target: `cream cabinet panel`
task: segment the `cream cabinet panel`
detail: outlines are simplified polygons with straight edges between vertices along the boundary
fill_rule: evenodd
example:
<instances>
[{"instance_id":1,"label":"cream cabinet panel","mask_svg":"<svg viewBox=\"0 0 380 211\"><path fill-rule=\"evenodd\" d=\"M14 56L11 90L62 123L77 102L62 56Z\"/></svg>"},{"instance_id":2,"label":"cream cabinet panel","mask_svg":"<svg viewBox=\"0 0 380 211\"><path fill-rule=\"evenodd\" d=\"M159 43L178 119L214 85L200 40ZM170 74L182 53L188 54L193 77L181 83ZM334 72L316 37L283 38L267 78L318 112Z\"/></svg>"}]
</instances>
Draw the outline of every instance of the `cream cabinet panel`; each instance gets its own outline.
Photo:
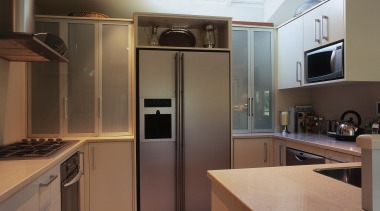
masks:
<instances>
[{"instance_id":1,"label":"cream cabinet panel","mask_svg":"<svg viewBox=\"0 0 380 211\"><path fill-rule=\"evenodd\" d=\"M233 146L234 147L233 154L233 168L237 169L238 168L247 168L264 167L268 167L270 163L270 158L271 138L258 138L256 139L233 139Z\"/></svg>"},{"instance_id":2,"label":"cream cabinet panel","mask_svg":"<svg viewBox=\"0 0 380 211\"><path fill-rule=\"evenodd\" d=\"M326 158L326 163L335 163L350 162L354 162L354 156L352 155L339 152L328 150L326 150L326 152L325 156L327 159Z\"/></svg>"},{"instance_id":3,"label":"cream cabinet panel","mask_svg":"<svg viewBox=\"0 0 380 211\"><path fill-rule=\"evenodd\" d=\"M298 18L283 26L278 29L278 89L282 89L300 87L302 84L302 78L304 67L303 42L303 22L302 18Z\"/></svg>"},{"instance_id":4,"label":"cream cabinet panel","mask_svg":"<svg viewBox=\"0 0 380 211\"><path fill-rule=\"evenodd\" d=\"M344 39L345 30L344 13L345 0L330 0L321 6L321 11L322 15L321 20L322 26L321 24L321 29L322 45Z\"/></svg>"},{"instance_id":5,"label":"cream cabinet panel","mask_svg":"<svg viewBox=\"0 0 380 211\"><path fill-rule=\"evenodd\" d=\"M0 204L0 211L35 211L46 210L59 211L61 210L60 201L61 196L60 191L60 165L57 165L33 181L14 195L12 196L4 202Z\"/></svg>"},{"instance_id":6,"label":"cream cabinet panel","mask_svg":"<svg viewBox=\"0 0 380 211\"><path fill-rule=\"evenodd\" d=\"M286 148L285 141L278 139L273 139L273 166L285 166L286 164Z\"/></svg>"},{"instance_id":7,"label":"cream cabinet panel","mask_svg":"<svg viewBox=\"0 0 380 211\"><path fill-rule=\"evenodd\" d=\"M24 198L25 190L21 190L2 203L0 205L0 210L8 211L24 211ZM31 205L30 210L38 210L38 198L36 199L34 199L33 202L30 202L29 205ZM36 198L32 195L31 196L32 198ZM34 191L32 194L36 194Z\"/></svg>"},{"instance_id":8,"label":"cream cabinet panel","mask_svg":"<svg viewBox=\"0 0 380 211\"><path fill-rule=\"evenodd\" d=\"M303 50L307 51L308 50L315 48L321 45L322 44L321 35L321 24L322 26L321 19L321 9L322 8L318 7L314 9L303 15L303 24L304 32L303 30L304 35L303 40L304 46Z\"/></svg>"},{"instance_id":9,"label":"cream cabinet panel","mask_svg":"<svg viewBox=\"0 0 380 211\"><path fill-rule=\"evenodd\" d=\"M354 156L354 162L361 162L362 161L360 156Z\"/></svg>"},{"instance_id":10,"label":"cream cabinet panel","mask_svg":"<svg viewBox=\"0 0 380 211\"><path fill-rule=\"evenodd\" d=\"M125 211L133 210L133 165L133 149L132 142L122 141L124 142L113 142L89 143L89 177L88 177L90 185L89 198L89 210L93 211L116 210L127 210Z\"/></svg>"},{"instance_id":11,"label":"cream cabinet panel","mask_svg":"<svg viewBox=\"0 0 380 211\"><path fill-rule=\"evenodd\" d=\"M326 44L336 41L344 39L344 0L330 0L316 8L303 15L304 29L304 51L306 51L320 46Z\"/></svg>"}]
</instances>

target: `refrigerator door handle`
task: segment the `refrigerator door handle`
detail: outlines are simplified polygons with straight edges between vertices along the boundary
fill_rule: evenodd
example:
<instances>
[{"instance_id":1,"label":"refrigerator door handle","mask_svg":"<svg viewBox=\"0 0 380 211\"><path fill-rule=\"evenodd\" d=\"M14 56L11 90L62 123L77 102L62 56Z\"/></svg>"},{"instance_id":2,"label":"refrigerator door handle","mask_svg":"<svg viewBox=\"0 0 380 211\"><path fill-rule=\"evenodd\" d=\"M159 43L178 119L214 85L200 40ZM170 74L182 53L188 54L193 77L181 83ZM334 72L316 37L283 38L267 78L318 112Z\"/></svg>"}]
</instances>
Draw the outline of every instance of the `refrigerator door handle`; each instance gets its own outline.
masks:
<instances>
[{"instance_id":1,"label":"refrigerator door handle","mask_svg":"<svg viewBox=\"0 0 380 211\"><path fill-rule=\"evenodd\" d=\"M176 193L176 199L177 197L176 204L177 210L182 210L183 199L183 195L180 193L183 193L183 182L181 178L183 178L183 148L182 150L183 144L183 127L182 122L183 122L182 118L183 118L182 114L183 96L182 97L183 91L183 53L177 52L175 56L175 72L176 78L175 82L176 86L176 106L177 104L176 111L176 147L177 145L176 154L176 174L177 178L176 185L177 192Z\"/></svg>"}]
</instances>

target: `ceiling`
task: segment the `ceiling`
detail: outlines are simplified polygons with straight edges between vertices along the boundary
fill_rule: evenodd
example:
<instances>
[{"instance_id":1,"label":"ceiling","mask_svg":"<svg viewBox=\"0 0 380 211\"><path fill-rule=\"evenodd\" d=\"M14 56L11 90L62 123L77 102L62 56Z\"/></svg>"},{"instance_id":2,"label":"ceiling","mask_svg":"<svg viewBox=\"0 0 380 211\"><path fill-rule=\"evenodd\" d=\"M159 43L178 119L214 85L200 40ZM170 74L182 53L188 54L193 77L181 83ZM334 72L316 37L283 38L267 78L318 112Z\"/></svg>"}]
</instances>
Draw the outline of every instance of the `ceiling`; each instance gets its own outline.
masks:
<instances>
[{"instance_id":1,"label":"ceiling","mask_svg":"<svg viewBox=\"0 0 380 211\"><path fill-rule=\"evenodd\" d=\"M86 11L97 12L105 14L111 18L121 18L132 19L134 12L156 12L163 13L186 14L203 15L222 16L233 17L233 20L240 21L273 22L278 24L292 17L296 7L306 0L53 0L35 0L36 8L36 13L40 15L67 15L71 12Z\"/></svg>"}]
</instances>

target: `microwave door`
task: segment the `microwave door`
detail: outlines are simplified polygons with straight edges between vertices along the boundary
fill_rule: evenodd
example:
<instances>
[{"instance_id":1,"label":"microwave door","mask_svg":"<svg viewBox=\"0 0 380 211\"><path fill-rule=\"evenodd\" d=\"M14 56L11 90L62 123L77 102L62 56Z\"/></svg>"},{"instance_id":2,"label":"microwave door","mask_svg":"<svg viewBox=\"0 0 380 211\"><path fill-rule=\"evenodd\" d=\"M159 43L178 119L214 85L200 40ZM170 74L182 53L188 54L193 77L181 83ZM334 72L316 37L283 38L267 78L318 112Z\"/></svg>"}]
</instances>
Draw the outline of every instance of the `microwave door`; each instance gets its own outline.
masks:
<instances>
[{"instance_id":1,"label":"microwave door","mask_svg":"<svg viewBox=\"0 0 380 211\"><path fill-rule=\"evenodd\" d=\"M313 54L308 56L308 77L311 78L320 77L332 73L331 62L332 55L334 51L323 51L325 52L321 52Z\"/></svg>"},{"instance_id":2,"label":"microwave door","mask_svg":"<svg viewBox=\"0 0 380 211\"><path fill-rule=\"evenodd\" d=\"M331 45L315 49L310 51L305 54L306 58L305 59L305 69L306 81L309 83L331 80L344 78L344 64L343 57L344 59L343 53L344 55L343 46L343 42L339 42Z\"/></svg>"}]
</instances>

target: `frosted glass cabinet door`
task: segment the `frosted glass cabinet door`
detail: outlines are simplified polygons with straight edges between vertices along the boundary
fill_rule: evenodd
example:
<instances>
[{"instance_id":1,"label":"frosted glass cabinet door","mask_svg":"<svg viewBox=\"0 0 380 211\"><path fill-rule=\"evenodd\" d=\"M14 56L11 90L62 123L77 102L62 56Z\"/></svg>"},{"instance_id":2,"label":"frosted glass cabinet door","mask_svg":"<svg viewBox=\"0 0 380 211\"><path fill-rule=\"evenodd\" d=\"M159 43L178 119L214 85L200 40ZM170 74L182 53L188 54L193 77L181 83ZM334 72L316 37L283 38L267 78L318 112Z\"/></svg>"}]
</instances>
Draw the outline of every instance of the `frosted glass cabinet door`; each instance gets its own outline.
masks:
<instances>
[{"instance_id":1,"label":"frosted glass cabinet door","mask_svg":"<svg viewBox=\"0 0 380 211\"><path fill-rule=\"evenodd\" d=\"M69 57L67 81L68 86L66 104L67 129L67 133L72 134L72 133L91 134L95 134L95 89L96 73L95 56L97 51L95 41L95 25L90 23L68 23L68 59Z\"/></svg>"},{"instance_id":2,"label":"frosted glass cabinet door","mask_svg":"<svg viewBox=\"0 0 380 211\"><path fill-rule=\"evenodd\" d=\"M129 71L129 25L103 24L101 26L102 36L100 40L102 41L101 48L101 92L100 96L101 106L101 133L124 132L124 133L129 132L129 110L130 112L128 96L130 92L129 85L130 84Z\"/></svg>"},{"instance_id":3,"label":"frosted glass cabinet door","mask_svg":"<svg viewBox=\"0 0 380 211\"><path fill-rule=\"evenodd\" d=\"M29 116L28 125L28 134L60 134L60 91L59 89L60 85L59 81L60 77L59 63L51 62L31 62L31 69L28 73L29 82L28 97L28 112ZM39 22L35 22L36 32L49 32L55 34L59 34L59 22Z\"/></svg>"},{"instance_id":4,"label":"frosted glass cabinet door","mask_svg":"<svg viewBox=\"0 0 380 211\"><path fill-rule=\"evenodd\" d=\"M233 30L232 33L232 79L231 83L232 87L232 102L233 130L246 131L250 128L250 124L248 120L249 104L248 100L250 100L248 91L249 83L249 64L248 57L249 53L248 44L248 38L249 30Z\"/></svg>"},{"instance_id":5,"label":"frosted glass cabinet door","mask_svg":"<svg viewBox=\"0 0 380 211\"><path fill-rule=\"evenodd\" d=\"M269 29L242 27L234 27L232 33L232 99L233 133L260 132L273 132L273 93L273 30Z\"/></svg>"},{"instance_id":6,"label":"frosted glass cabinet door","mask_svg":"<svg viewBox=\"0 0 380 211\"><path fill-rule=\"evenodd\" d=\"M254 31L253 34L253 58L252 58L254 66L253 85L253 98L252 103L254 103L253 108L253 131L262 130L269 130L273 129L273 107L272 103L273 95L273 72L272 57L273 53L272 38L272 31Z\"/></svg>"}]
</instances>

